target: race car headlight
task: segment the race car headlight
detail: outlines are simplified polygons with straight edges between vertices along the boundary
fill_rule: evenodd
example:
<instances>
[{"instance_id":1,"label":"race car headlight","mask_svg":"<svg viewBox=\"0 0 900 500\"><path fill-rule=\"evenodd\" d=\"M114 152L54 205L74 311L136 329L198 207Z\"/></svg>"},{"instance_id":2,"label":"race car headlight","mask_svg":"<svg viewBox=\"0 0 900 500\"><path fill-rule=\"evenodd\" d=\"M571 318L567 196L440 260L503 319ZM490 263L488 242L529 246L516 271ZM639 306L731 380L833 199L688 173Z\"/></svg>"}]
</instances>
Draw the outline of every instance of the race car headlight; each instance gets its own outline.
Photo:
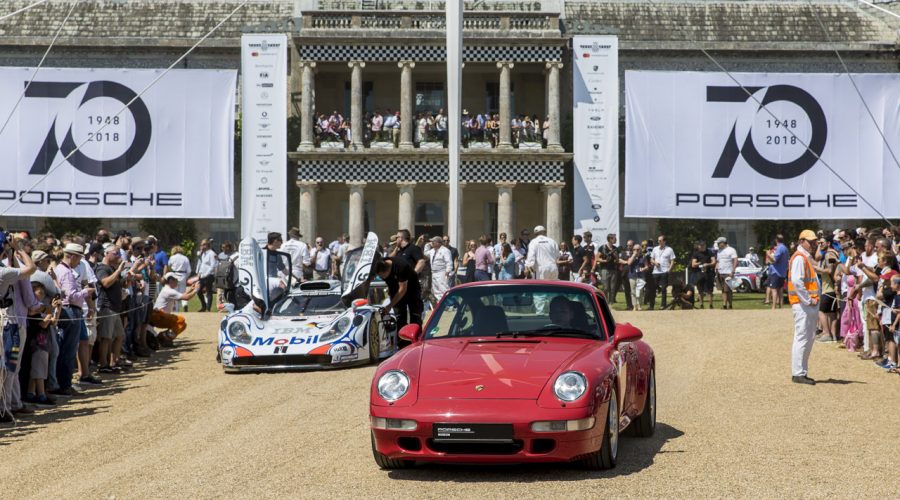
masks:
<instances>
[{"instance_id":1,"label":"race car headlight","mask_svg":"<svg viewBox=\"0 0 900 500\"><path fill-rule=\"evenodd\" d=\"M248 344L252 341L251 336L245 324L241 322L234 322L228 326L228 333L230 338L236 342L246 344Z\"/></svg>"},{"instance_id":2,"label":"race car headlight","mask_svg":"<svg viewBox=\"0 0 900 500\"><path fill-rule=\"evenodd\" d=\"M407 392L409 387L409 378L404 372L397 370L390 370L383 374L379 379L377 385L378 394L387 401L392 402L397 400L404 396Z\"/></svg>"},{"instance_id":3,"label":"race car headlight","mask_svg":"<svg viewBox=\"0 0 900 500\"><path fill-rule=\"evenodd\" d=\"M555 394L561 401L570 402L574 401L581 397L585 392L587 388L587 382L585 378L580 372L569 371L561 374L557 379L554 385L554 390Z\"/></svg>"},{"instance_id":4,"label":"race car headlight","mask_svg":"<svg viewBox=\"0 0 900 500\"><path fill-rule=\"evenodd\" d=\"M325 334L321 335L319 340L323 342L335 340L344 334L349 328L352 322L350 318L345 316L337 320Z\"/></svg>"}]
</instances>

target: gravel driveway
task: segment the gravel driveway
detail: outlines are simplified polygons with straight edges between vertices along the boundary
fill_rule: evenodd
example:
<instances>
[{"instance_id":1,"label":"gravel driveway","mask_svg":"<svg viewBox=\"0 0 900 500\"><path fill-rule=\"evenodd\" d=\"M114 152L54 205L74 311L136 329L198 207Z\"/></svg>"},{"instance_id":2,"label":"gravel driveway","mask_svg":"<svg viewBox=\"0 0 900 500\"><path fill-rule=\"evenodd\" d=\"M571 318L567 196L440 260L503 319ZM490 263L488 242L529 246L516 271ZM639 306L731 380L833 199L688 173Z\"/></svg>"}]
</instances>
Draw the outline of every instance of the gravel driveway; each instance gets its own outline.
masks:
<instances>
[{"instance_id":1,"label":"gravel driveway","mask_svg":"<svg viewBox=\"0 0 900 500\"><path fill-rule=\"evenodd\" d=\"M109 378L110 383L57 408L20 421L17 427L0 425L0 498L105 498L318 497L465 498L735 497L895 497L898 465L898 378L830 344L815 344L810 364L812 378L825 382L812 387L790 383L791 312L703 310L617 314L617 320L636 323L657 353L658 433L650 439L623 438L618 467L598 474L569 466L452 467L423 465L410 470L389 472L378 470L371 457L367 416L368 392L374 367L325 372L224 375L215 360L215 333L220 315L188 313L189 328L173 350L163 351L135 373Z\"/></svg>"}]
</instances>

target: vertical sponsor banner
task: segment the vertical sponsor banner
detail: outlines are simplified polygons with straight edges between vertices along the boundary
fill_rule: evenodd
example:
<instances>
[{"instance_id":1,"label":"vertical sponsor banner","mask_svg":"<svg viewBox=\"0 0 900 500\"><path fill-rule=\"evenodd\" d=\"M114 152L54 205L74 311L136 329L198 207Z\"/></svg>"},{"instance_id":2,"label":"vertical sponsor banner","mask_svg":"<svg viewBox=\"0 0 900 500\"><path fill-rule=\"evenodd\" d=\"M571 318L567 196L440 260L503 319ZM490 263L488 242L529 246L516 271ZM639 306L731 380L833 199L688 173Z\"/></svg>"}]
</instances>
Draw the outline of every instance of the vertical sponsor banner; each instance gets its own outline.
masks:
<instances>
[{"instance_id":1,"label":"vertical sponsor banner","mask_svg":"<svg viewBox=\"0 0 900 500\"><path fill-rule=\"evenodd\" d=\"M618 69L618 40L616 36L576 36L573 40L573 88L574 218L574 232L579 233L589 230L602 240L599 235L619 232L618 117L619 110Z\"/></svg>"},{"instance_id":2,"label":"vertical sponsor banner","mask_svg":"<svg viewBox=\"0 0 900 500\"><path fill-rule=\"evenodd\" d=\"M242 163L241 228L243 237L251 237L262 243L266 241L268 232L275 231L285 233L287 225L286 205L287 201L286 171L287 165L287 130L286 113L288 40L285 34L253 34L242 36Z\"/></svg>"}]
</instances>

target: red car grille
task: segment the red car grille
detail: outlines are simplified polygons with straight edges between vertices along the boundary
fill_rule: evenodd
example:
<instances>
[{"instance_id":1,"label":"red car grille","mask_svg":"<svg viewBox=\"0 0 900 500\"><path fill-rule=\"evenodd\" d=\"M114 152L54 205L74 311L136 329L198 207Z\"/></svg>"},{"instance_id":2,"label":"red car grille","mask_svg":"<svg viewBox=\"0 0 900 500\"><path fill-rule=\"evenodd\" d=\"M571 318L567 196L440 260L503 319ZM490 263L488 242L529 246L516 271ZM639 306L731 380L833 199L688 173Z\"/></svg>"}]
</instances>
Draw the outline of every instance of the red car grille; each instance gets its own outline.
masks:
<instances>
[{"instance_id":1,"label":"red car grille","mask_svg":"<svg viewBox=\"0 0 900 500\"><path fill-rule=\"evenodd\" d=\"M435 452L450 454L471 455L510 455L518 453L523 450L524 444L522 440L515 440L511 443L458 443L436 442L432 439L428 439L427 444L428 448Z\"/></svg>"}]
</instances>

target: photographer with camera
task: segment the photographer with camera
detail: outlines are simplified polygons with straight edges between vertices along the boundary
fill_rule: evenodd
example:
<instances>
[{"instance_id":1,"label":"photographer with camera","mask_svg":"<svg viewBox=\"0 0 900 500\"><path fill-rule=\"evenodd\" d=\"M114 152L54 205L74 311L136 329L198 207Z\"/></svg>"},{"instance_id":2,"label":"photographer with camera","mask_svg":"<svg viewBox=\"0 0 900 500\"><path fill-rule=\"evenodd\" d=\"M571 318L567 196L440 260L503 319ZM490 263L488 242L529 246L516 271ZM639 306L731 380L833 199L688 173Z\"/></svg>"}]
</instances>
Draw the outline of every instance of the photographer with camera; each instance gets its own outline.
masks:
<instances>
[{"instance_id":1,"label":"photographer with camera","mask_svg":"<svg viewBox=\"0 0 900 500\"><path fill-rule=\"evenodd\" d=\"M22 248L21 242L12 242L12 236L0 228L0 285L0 317L4 317L2 323L2 340L3 348L0 352L0 412L0 422L12 421L11 412L21 412L26 411L21 401L21 393L18 374L19 354L26 341L26 325L28 313L42 311L42 306L35 298L29 280L36 268L30 257Z\"/></svg>"}]
</instances>

